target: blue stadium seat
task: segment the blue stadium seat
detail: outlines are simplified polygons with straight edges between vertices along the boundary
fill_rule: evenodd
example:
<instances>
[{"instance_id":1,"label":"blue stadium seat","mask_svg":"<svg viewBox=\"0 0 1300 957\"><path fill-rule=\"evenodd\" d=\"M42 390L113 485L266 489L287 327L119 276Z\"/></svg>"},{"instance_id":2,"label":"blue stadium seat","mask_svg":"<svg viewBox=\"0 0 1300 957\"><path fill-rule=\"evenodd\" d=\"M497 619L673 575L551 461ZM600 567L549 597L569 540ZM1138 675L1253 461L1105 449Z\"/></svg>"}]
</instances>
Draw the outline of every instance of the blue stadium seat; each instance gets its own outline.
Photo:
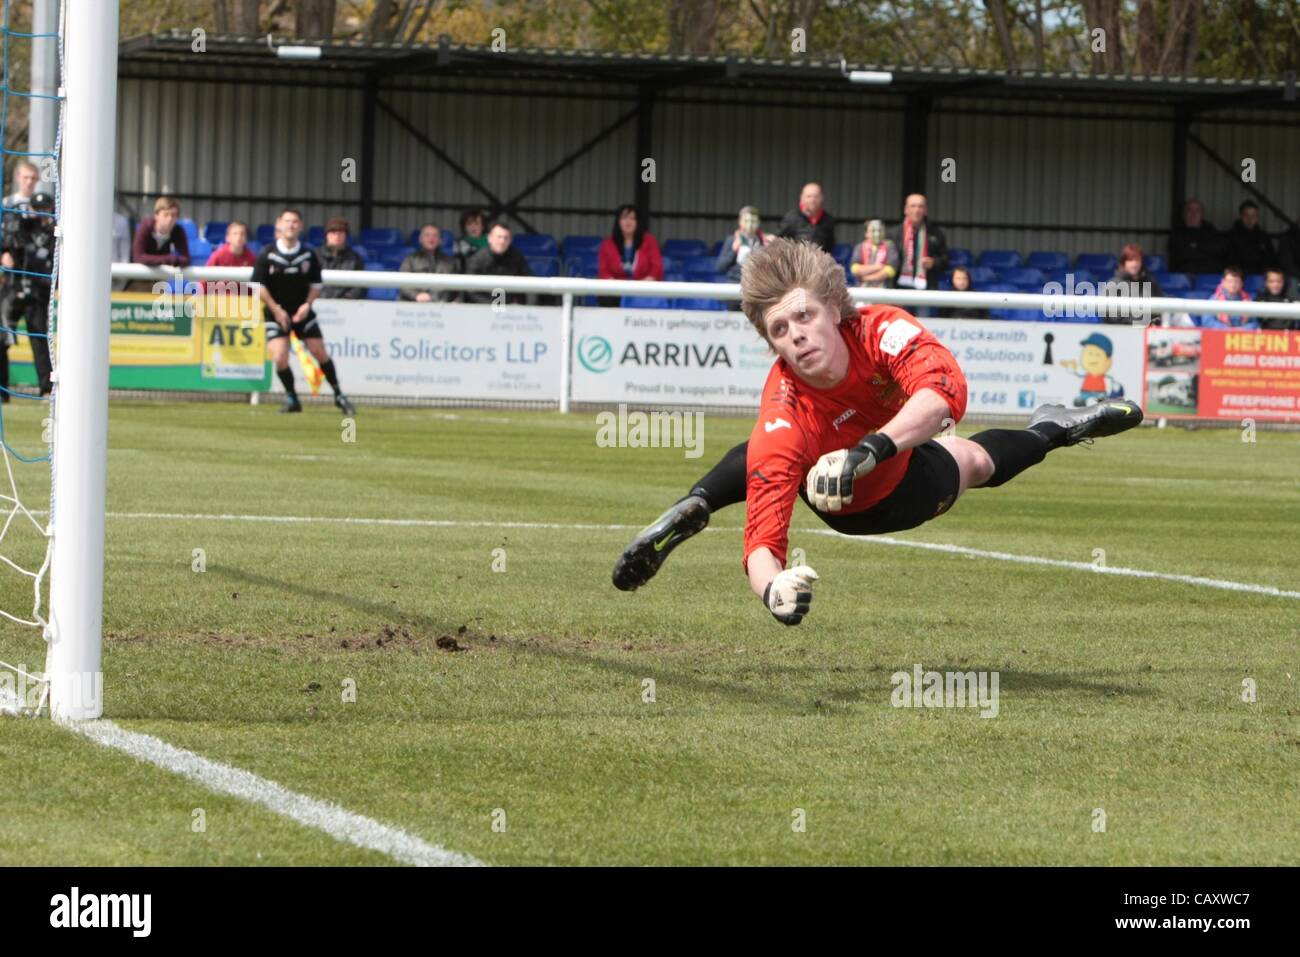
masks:
<instances>
[{"instance_id":1,"label":"blue stadium seat","mask_svg":"<svg viewBox=\"0 0 1300 957\"><path fill-rule=\"evenodd\" d=\"M1256 296L1265 290L1266 282L1266 276L1262 275L1251 275L1244 278L1244 287L1246 291L1250 293L1252 297Z\"/></svg>"},{"instance_id":2,"label":"blue stadium seat","mask_svg":"<svg viewBox=\"0 0 1300 957\"><path fill-rule=\"evenodd\" d=\"M262 224L257 226L254 237L259 244L265 245L275 241L275 228L274 224Z\"/></svg>"},{"instance_id":3,"label":"blue stadium seat","mask_svg":"<svg viewBox=\"0 0 1300 957\"><path fill-rule=\"evenodd\" d=\"M547 234L533 233L522 233L512 237L512 243L525 257L538 256L558 256L559 248L557 242L553 237Z\"/></svg>"},{"instance_id":4,"label":"blue stadium seat","mask_svg":"<svg viewBox=\"0 0 1300 957\"><path fill-rule=\"evenodd\" d=\"M674 300L674 308L692 310L717 311L725 311L725 304L720 300L700 298L684 298Z\"/></svg>"},{"instance_id":5,"label":"blue stadium seat","mask_svg":"<svg viewBox=\"0 0 1300 957\"><path fill-rule=\"evenodd\" d=\"M1046 281L1059 283L1063 290L1069 286L1071 279L1075 287L1084 282L1096 283L1096 276L1088 270L1066 268L1050 272L1046 277Z\"/></svg>"},{"instance_id":6,"label":"blue stadium seat","mask_svg":"<svg viewBox=\"0 0 1300 957\"><path fill-rule=\"evenodd\" d=\"M1076 268L1088 270L1108 278L1113 274L1117 266L1117 256L1107 253L1082 253L1077 256L1075 262Z\"/></svg>"},{"instance_id":7,"label":"blue stadium seat","mask_svg":"<svg viewBox=\"0 0 1300 957\"><path fill-rule=\"evenodd\" d=\"M1172 273L1160 271L1152 271L1152 276L1160 285L1163 291L1167 293L1174 293L1190 289L1192 284L1185 273Z\"/></svg>"},{"instance_id":8,"label":"blue stadium seat","mask_svg":"<svg viewBox=\"0 0 1300 957\"><path fill-rule=\"evenodd\" d=\"M949 265L953 267L962 266L971 266L974 261L973 255L969 250L960 248L954 248L949 250Z\"/></svg>"},{"instance_id":9,"label":"blue stadium seat","mask_svg":"<svg viewBox=\"0 0 1300 957\"><path fill-rule=\"evenodd\" d=\"M1218 273L1205 273L1196 275L1194 284L1194 288L1198 290L1205 290L1212 293L1217 287L1222 280L1222 275Z\"/></svg>"},{"instance_id":10,"label":"blue stadium seat","mask_svg":"<svg viewBox=\"0 0 1300 957\"><path fill-rule=\"evenodd\" d=\"M558 258L554 256L526 256L529 266L536 277L551 278L559 275L560 264Z\"/></svg>"},{"instance_id":11,"label":"blue stadium seat","mask_svg":"<svg viewBox=\"0 0 1300 957\"><path fill-rule=\"evenodd\" d=\"M385 247L381 253L376 257L382 268L388 271L398 271L402 263L412 250L404 247Z\"/></svg>"},{"instance_id":12,"label":"blue stadium seat","mask_svg":"<svg viewBox=\"0 0 1300 957\"><path fill-rule=\"evenodd\" d=\"M704 281L700 277L710 277L717 275L715 259L706 255L683 257L680 263L681 267L693 281Z\"/></svg>"},{"instance_id":13,"label":"blue stadium seat","mask_svg":"<svg viewBox=\"0 0 1300 957\"><path fill-rule=\"evenodd\" d=\"M566 258L589 250L593 252L598 250L605 237L589 235L571 235L564 237L562 244L563 252Z\"/></svg>"},{"instance_id":14,"label":"blue stadium seat","mask_svg":"<svg viewBox=\"0 0 1300 957\"><path fill-rule=\"evenodd\" d=\"M360 230L358 238L361 243L367 245L400 245L402 241L401 231L395 228L371 227Z\"/></svg>"},{"instance_id":15,"label":"blue stadium seat","mask_svg":"<svg viewBox=\"0 0 1300 957\"><path fill-rule=\"evenodd\" d=\"M256 240L249 240L247 243L247 247L255 256L259 253L264 244Z\"/></svg>"},{"instance_id":16,"label":"blue stadium seat","mask_svg":"<svg viewBox=\"0 0 1300 957\"><path fill-rule=\"evenodd\" d=\"M358 243L352 245L351 248L361 257L363 261L367 261L372 258L370 250L365 246Z\"/></svg>"},{"instance_id":17,"label":"blue stadium seat","mask_svg":"<svg viewBox=\"0 0 1300 957\"><path fill-rule=\"evenodd\" d=\"M1026 266L1048 273L1059 270L1067 270L1070 264L1068 255L1062 252L1044 251L1033 251L1026 260Z\"/></svg>"},{"instance_id":18,"label":"blue stadium seat","mask_svg":"<svg viewBox=\"0 0 1300 957\"><path fill-rule=\"evenodd\" d=\"M399 290L395 288L376 287L372 287L367 290L366 298L373 300L393 301L399 299Z\"/></svg>"},{"instance_id":19,"label":"blue stadium seat","mask_svg":"<svg viewBox=\"0 0 1300 957\"><path fill-rule=\"evenodd\" d=\"M191 262L194 265L204 265L214 250L212 244L203 239L191 239L189 243Z\"/></svg>"},{"instance_id":20,"label":"blue stadium seat","mask_svg":"<svg viewBox=\"0 0 1300 957\"><path fill-rule=\"evenodd\" d=\"M215 247L221 245L225 240L225 236L229 223L226 221L208 221L205 226L203 238Z\"/></svg>"},{"instance_id":21,"label":"blue stadium seat","mask_svg":"<svg viewBox=\"0 0 1300 957\"><path fill-rule=\"evenodd\" d=\"M365 271L387 271L384 264L379 262L368 262L370 263L365 263L363 267Z\"/></svg>"},{"instance_id":22,"label":"blue stadium seat","mask_svg":"<svg viewBox=\"0 0 1300 957\"><path fill-rule=\"evenodd\" d=\"M854 253L854 246L850 244L836 244L832 247L831 254L836 261L842 265L846 265L850 264Z\"/></svg>"},{"instance_id":23,"label":"blue stadium seat","mask_svg":"<svg viewBox=\"0 0 1300 957\"><path fill-rule=\"evenodd\" d=\"M709 254L716 259L721 251L722 245L722 241L718 240L710 247Z\"/></svg>"},{"instance_id":24,"label":"blue stadium seat","mask_svg":"<svg viewBox=\"0 0 1300 957\"><path fill-rule=\"evenodd\" d=\"M991 268L983 266L971 266L967 267L972 283L982 287L986 284L998 281L997 273Z\"/></svg>"},{"instance_id":25,"label":"blue stadium seat","mask_svg":"<svg viewBox=\"0 0 1300 957\"><path fill-rule=\"evenodd\" d=\"M597 274L597 251L593 249L589 251L583 251L577 254L565 257L564 270L567 276L574 277L595 278Z\"/></svg>"},{"instance_id":26,"label":"blue stadium seat","mask_svg":"<svg viewBox=\"0 0 1300 957\"><path fill-rule=\"evenodd\" d=\"M620 304L622 308L663 309L671 308L669 300L663 297L641 296L626 296L621 298Z\"/></svg>"},{"instance_id":27,"label":"blue stadium seat","mask_svg":"<svg viewBox=\"0 0 1300 957\"><path fill-rule=\"evenodd\" d=\"M176 224L180 226L190 242L197 240L199 235L197 225L195 221L191 219L179 219Z\"/></svg>"},{"instance_id":28,"label":"blue stadium seat","mask_svg":"<svg viewBox=\"0 0 1300 957\"><path fill-rule=\"evenodd\" d=\"M665 241L661 247L661 254L676 259L688 259L692 257L701 257L708 256L708 245L704 240L688 239L671 239Z\"/></svg>"},{"instance_id":29,"label":"blue stadium seat","mask_svg":"<svg viewBox=\"0 0 1300 957\"><path fill-rule=\"evenodd\" d=\"M684 282L689 281L685 273L678 271L668 271L666 268L664 278L664 282Z\"/></svg>"},{"instance_id":30,"label":"blue stadium seat","mask_svg":"<svg viewBox=\"0 0 1300 957\"><path fill-rule=\"evenodd\" d=\"M1013 250L987 250L979 255L978 265L994 269L1006 269L1022 266L1022 261L1019 253Z\"/></svg>"},{"instance_id":31,"label":"blue stadium seat","mask_svg":"<svg viewBox=\"0 0 1300 957\"><path fill-rule=\"evenodd\" d=\"M1000 281L1020 286L1026 286L1041 287L1044 281L1044 273L1037 268L1019 267L1000 270L999 275Z\"/></svg>"},{"instance_id":32,"label":"blue stadium seat","mask_svg":"<svg viewBox=\"0 0 1300 957\"><path fill-rule=\"evenodd\" d=\"M312 247L319 247L324 245L326 241L325 233L323 226L312 226L307 229L305 242Z\"/></svg>"},{"instance_id":33,"label":"blue stadium seat","mask_svg":"<svg viewBox=\"0 0 1300 957\"><path fill-rule=\"evenodd\" d=\"M1163 272L1167 270L1167 265L1164 257L1156 254L1146 254L1143 260L1145 268L1152 273Z\"/></svg>"}]
</instances>

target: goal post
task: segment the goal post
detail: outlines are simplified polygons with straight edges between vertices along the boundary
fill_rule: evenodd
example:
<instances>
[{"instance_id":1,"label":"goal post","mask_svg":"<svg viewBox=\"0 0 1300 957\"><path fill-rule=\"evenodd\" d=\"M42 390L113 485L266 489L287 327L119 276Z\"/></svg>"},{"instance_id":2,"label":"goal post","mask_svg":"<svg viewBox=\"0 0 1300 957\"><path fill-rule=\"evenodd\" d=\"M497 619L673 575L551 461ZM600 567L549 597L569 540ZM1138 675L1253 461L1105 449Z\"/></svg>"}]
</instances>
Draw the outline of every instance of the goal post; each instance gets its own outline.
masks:
<instances>
[{"instance_id":1,"label":"goal post","mask_svg":"<svg viewBox=\"0 0 1300 957\"><path fill-rule=\"evenodd\" d=\"M94 719L103 713L101 661L106 487L112 227L119 0L63 0L63 102L56 209L59 227L57 325L52 328L55 378L51 407L53 437L50 524L51 550L47 663L51 717L61 720Z\"/></svg>"}]
</instances>

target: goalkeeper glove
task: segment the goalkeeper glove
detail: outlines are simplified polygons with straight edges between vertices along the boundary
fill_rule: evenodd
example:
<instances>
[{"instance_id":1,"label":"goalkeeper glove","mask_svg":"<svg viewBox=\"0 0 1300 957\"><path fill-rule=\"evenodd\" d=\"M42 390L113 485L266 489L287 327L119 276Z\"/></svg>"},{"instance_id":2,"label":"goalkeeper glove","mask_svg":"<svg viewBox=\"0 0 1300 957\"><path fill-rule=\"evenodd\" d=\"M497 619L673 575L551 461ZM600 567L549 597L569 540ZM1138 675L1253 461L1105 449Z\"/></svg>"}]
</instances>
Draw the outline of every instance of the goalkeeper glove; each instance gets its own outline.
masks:
<instances>
[{"instance_id":1,"label":"goalkeeper glove","mask_svg":"<svg viewBox=\"0 0 1300 957\"><path fill-rule=\"evenodd\" d=\"M801 565L793 568L784 570L777 574L765 589L763 596L764 603L775 618L785 625L798 625L809 610L812 598L811 583L818 580L818 574L808 565Z\"/></svg>"},{"instance_id":2,"label":"goalkeeper glove","mask_svg":"<svg viewBox=\"0 0 1300 957\"><path fill-rule=\"evenodd\" d=\"M815 510L826 512L839 512L843 506L852 503L854 480L867 474L879 463L897 453L895 443L887 436L878 432L867 436L855 447L824 454L807 474L806 493Z\"/></svg>"}]
</instances>

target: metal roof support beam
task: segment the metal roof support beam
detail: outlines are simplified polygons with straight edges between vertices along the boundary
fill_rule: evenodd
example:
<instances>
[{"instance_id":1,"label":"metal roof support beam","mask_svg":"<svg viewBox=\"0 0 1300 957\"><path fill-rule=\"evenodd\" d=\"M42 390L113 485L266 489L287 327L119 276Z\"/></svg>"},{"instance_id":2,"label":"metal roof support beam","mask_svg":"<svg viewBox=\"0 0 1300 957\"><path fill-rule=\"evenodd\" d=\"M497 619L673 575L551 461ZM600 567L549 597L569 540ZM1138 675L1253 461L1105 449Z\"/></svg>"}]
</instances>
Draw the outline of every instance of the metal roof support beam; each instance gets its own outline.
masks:
<instances>
[{"instance_id":1,"label":"metal roof support beam","mask_svg":"<svg viewBox=\"0 0 1300 957\"><path fill-rule=\"evenodd\" d=\"M902 147L902 194L899 205L901 210L903 198L912 193L926 193L928 158L928 140L932 103L931 96L914 94L907 97L904 115L904 129Z\"/></svg>"},{"instance_id":2,"label":"metal roof support beam","mask_svg":"<svg viewBox=\"0 0 1300 957\"><path fill-rule=\"evenodd\" d=\"M376 73L370 72L366 77L363 96L362 139L362 154L360 176L361 196L360 229L367 229L373 227L375 172L375 136L379 81Z\"/></svg>"},{"instance_id":3,"label":"metal roof support beam","mask_svg":"<svg viewBox=\"0 0 1300 957\"><path fill-rule=\"evenodd\" d=\"M656 95L655 88L649 84L642 84L639 88L636 116L637 121L636 154L634 158L635 202L642 220L642 227L652 219L651 184L645 177L644 161L648 159L654 161L653 134L653 117ZM659 172L656 162L653 168L656 178Z\"/></svg>"},{"instance_id":4,"label":"metal roof support beam","mask_svg":"<svg viewBox=\"0 0 1300 957\"><path fill-rule=\"evenodd\" d=\"M504 202L484 184L393 108L381 99L376 98L376 105L417 141L447 165L487 199L491 218L495 218L497 214L508 211L508 204ZM538 231L516 211L510 211L510 215L529 233Z\"/></svg>"},{"instance_id":5,"label":"metal roof support beam","mask_svg":"<svg viewBox=\"0 0 1300 957\"><path fill-rule=\"evenodd\" d=\"M1283 209L1271 201L1267 195L1252 183L1241 180L1241 168L1233 165L1217 153L1195 134L1188 131L1187 139L1198 148L1217 166L1236 183L1247 191L1262 205L1266 207L1276 216L1290 227L1297 225Z\"/></svg>"}]
</instances>

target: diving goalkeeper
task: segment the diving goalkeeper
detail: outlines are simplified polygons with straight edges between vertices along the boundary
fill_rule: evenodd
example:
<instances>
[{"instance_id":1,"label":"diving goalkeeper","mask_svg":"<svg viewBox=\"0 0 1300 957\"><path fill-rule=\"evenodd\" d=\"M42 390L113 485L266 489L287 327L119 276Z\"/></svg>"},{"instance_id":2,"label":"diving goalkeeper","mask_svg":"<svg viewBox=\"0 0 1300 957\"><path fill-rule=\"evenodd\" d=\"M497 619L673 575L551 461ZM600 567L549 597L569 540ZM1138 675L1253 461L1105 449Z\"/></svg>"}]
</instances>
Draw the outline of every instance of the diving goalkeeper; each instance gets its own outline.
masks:
<instances>
[{"instance_id":1,"label":"diving goalkeeper","mask_svg":"<svg viewBox=\"0 0 1300 957\"><path fill-rule=\"evenodd\" d=\"M1051 450L1131 429L1142 421L1142 409L1132 401L1108 401L1076 410L1053 404L1038 408L1025 429L988 429L967 438L934 435L963 418L967 399L966 380L953 355L909 313L891 306L853 307L840 264L813 244L778 240L749 256L741 274L742 310L778 356L765 383L758 418L749 441L733 448L680 500L635 538L615 564L612 581L620 589L633 590L650 580L673 549L706 527L712 512L741 501L748 503L742 560L752 589L779 622L796 626L809 610L816 573L806 565L785 569L789 527L796 497L801 497L830 528L848 535L884 534L913 528L946 512L967 488L998 487L1044 459Z\"/></svg>"}]
</instances>

